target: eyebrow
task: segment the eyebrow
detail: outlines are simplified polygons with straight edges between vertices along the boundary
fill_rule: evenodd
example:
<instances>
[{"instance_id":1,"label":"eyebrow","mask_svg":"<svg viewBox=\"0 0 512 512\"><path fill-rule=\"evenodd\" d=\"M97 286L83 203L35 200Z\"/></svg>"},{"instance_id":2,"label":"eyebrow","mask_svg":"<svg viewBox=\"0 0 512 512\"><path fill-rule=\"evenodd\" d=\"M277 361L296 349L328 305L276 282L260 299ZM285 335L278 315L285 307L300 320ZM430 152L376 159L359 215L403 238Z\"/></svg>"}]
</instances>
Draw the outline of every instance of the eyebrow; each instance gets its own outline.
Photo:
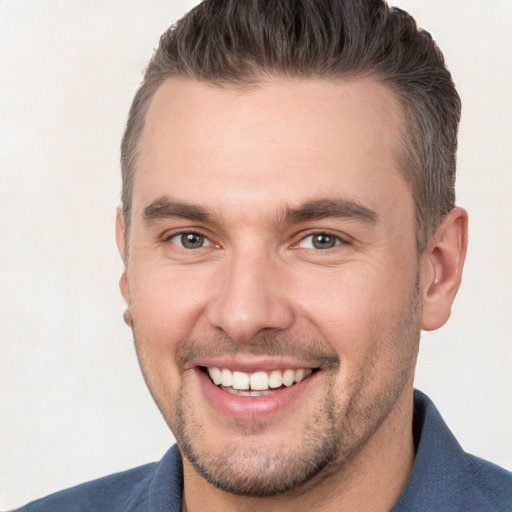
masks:
<instances>
[{"instance_id":1,"label":"eyebrow","mask_svg":"<svg viewBox=\"0 0 512 512\"><path fill-rule=\"evenodd\" d=\"M154 201L143 210L142 216L144 224L149 225L156 221L164 219L176 217L201 222L213 222L214 216L210 210L201 206L190 204L175 200L167 196L162 196Z\"/></svg>"},{"instance_id":2,"label":"eyebrow","mask_svg":"<svg viewBox=\"0 0 512 512\"><path fill-rule=\"evenodd\" d=\"M286 209L282 216L282 221L290 221L299 222L315 220L320 220L326 218L343 218L356 220L372 225L376 224L378 217L377 213L373 210L355 200L342 198L334 199L320 199L307 202L299 206Z\"/></svg>"},{"instance_id":3,"label":"eyebrow","mask_svg":"<svg viewBox=\"0 0 512 512\"><path fill-rule=\"evenodd\" d=\"M330 218L343 218L361 221L372 225L377 222L378 216L376 212L354 200L342 198L335 199L320 199L307 202L297 207L289 207L284 209L277 219L277 224L289 222L300 222ZM175 217L200 222L214 222L216 217L208 208L175 200L168 196L162 196L143 209L143 221L147 226L158 220Z\"/></svg>"}]
</instances>

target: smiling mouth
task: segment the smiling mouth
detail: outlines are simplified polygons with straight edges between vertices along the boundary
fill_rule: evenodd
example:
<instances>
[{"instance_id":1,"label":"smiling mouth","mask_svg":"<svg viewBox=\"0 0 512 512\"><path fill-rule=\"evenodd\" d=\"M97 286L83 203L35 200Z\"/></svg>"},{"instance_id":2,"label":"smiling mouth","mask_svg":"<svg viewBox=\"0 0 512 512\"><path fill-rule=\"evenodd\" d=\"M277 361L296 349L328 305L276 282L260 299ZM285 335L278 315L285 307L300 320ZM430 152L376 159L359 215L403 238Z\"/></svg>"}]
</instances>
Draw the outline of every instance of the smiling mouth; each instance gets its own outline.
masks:
<instances>
[{"instance_id":1,"label":"smiling mouth","mask_svg":"<svg viewBox=\"0 0 512 512\"><path fill-rule=\"evenodd\" d=\"M226 368L212 367L200 367L201 371L208 375L212 383L222 390L234 395L243 396L262 396L271 394L281 389L288 388L301 382L317 370L309 368L293 369L277 369L270 371L259 371L252 373L231 370Z\"/></svg>"}]
</instances>

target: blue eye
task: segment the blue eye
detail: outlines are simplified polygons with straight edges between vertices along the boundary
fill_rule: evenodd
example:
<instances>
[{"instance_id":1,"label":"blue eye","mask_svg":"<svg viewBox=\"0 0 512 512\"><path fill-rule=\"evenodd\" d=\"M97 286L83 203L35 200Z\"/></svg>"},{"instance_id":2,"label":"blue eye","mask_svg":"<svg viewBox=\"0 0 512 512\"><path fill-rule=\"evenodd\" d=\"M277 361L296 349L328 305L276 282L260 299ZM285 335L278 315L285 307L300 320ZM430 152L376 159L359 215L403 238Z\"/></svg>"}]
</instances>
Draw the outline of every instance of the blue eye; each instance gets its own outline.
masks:
<instances>
[{"instance_id":1,"label":"blue eye","mask_svg":"<svg viewBox=\"0 0 512 512\"><path fill-rule=\"evenodd\" d=\"M206 246L210 246L211 242L204 236L198 233L194 232L182 232L184 233L179 233L169 238L170 242L182 248L187 249L198 249Z\"/></svg>"},{"instance_id":2,"label":"blue eye","mask_svg":"<svg viewBox=\"0 0 512 512\"><path fill-rule=\"evenodd\" d=\"M337 245L341 244L341 239L334 235L327 233L316 233L303 238L299 244L299 247L308 249L323 250L331 249Z\"/></svg>"}]
</instances>

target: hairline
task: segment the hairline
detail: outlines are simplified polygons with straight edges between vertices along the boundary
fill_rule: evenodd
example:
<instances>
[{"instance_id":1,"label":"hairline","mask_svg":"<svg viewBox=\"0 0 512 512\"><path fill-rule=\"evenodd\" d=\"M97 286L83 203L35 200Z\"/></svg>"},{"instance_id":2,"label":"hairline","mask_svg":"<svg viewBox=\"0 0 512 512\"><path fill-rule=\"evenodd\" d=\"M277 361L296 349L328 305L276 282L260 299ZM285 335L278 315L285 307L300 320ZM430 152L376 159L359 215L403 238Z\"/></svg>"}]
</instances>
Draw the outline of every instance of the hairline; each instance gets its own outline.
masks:
<instances>
[{"instance_id":1,"label":"hairline","mask_svg":"<svg viewBox=\"0 0 512 512\"><path fill-rule=\"evenodd\" d=\"M133 187L141 153L144 129L146 125L146 119L152 102L157 92L167 81L175 79L190 80L222 89L229 89L242 93L248 93L258 88L272 83L278 80L301 81L320 81L329 82L333 84L364 79L369 79L389 90L393 95L399 108L399 114L398 136L396 143L392 149L397 163L397 169L404 178L413 199L415 215L415 230L416 244L418 255L422 253L425 248L428 239L437 226L428 226L428 232L421 218L417 193L417 181L414 176L418 158L413 154L416 145L411 134L415 132L415 117L405 95L400 93L399 87L386 77L374 70L366 71L362 70L342 72L335 76L314 74L294 75L284 73L261 71L261 72L241 77L237 80L230 80L221 78L215 79L200 77L178 72L170 73L156 81L146 88L148 93L143 106L138 112L136 129L131 134L131 138L135 140L135 146L131 153L125 169L127 177L122 179L128 183L128 205L123 201L121 207L124 220L126 253L128 257L128 241L130 232L133 194ZM123 199L126 194L123 189Z\"/></svg>"}]
</instances>

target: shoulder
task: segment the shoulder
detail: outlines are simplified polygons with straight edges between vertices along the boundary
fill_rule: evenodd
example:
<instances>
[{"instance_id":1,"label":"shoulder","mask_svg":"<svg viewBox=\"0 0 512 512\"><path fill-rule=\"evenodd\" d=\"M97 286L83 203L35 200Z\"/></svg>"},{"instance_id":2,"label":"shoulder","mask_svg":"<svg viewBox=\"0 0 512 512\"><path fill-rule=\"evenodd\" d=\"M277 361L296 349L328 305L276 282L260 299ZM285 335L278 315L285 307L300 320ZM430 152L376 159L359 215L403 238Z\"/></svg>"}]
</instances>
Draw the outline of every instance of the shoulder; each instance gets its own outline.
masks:
<instances>
[{"instance_id":1,"label":"shoulder","mask_svg":"<svg viewBox=\"0 0 512 512\"><path fill-rule=\"evenodd\" d=\"M21 508L18 512L58 512L62 511L71 512L89 512L109 510L113 512L132 510L129 502L135 503L139 506L147 501L148 483L154 471L156 463L154 463L111 475L76 486L53 494L33 502Z\"/></svg>"},{"instance_id":2,"label":"shoulder","mask_svg":"<svg viewBox=\"0 0 512 512\"><path fill-rule=\"evenodd\" d=\"M512 474L504 469L483 459L470 455L466 455L466 466L468 478L467 484L468 494L473 503L480 503L488 508L480 510L512 510Z\"/></svg>"},{"instance_id":3,"label":"shoulder","mask_svg":"<svg viewBox=\"0 0 512 512\"><path fill-rule=\"evenodd\" d=\"M468 454L463 450L443 420L435 406L424 394L415 391L413 430L417 450L414 464L406 486L392 512L423 512L427 511L446 512L497 512L512 511L512 473L491 463Z\"/></svg>"},{"instance_id":4,"label":"shoulder","mask_svg":"<svg viewBox=\"0 0 512 512\"><path fill-rule=\"evenodd\" d=\"M182 484L181 460L178 449L174 445L159 463L152 463L114 474L66 489L30 503L19 509L15 512L106 512L150 512L153 508L152 504L163 496L167 497L180 496ZM172 470L178 468L177 472Z\"/></svg>"}]
</instances>

